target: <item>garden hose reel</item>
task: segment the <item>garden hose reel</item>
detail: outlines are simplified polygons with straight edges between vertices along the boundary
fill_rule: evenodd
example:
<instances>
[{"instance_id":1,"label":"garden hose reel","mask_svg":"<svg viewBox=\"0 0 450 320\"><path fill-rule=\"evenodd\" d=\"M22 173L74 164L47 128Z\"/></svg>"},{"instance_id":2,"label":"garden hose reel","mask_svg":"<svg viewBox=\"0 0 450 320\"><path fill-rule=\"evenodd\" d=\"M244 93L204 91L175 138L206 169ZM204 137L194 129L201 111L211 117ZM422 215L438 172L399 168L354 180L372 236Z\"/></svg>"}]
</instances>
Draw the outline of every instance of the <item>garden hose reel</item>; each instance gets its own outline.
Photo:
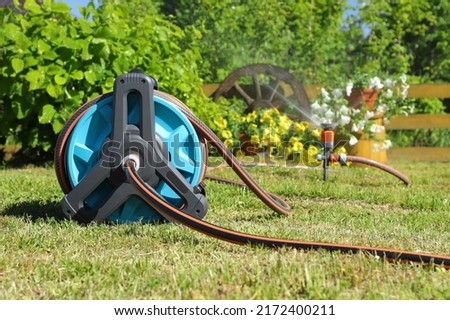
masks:
<instances>
[{"instance_id":1,"label":"garden hose reel","mask_svg":"<svg viewBox=\"0 0 450 320\"><path fill-rule=\"evenodd\" d=\"M65 159L56 159L57 164L63 162L64 170L70 184L69 190L62 200L62 210L66 216L87 222L93 221L98 222L106 220L122 223L140 221L146 223L161 219L161 215L144 203L127 181L123 168L125 161L130 160L138 167L138 174L151 187L158 191L161 197L173 205L180 207L186 212L198 218L203 218L207 211L208 206L201 181L206 167L206 150L203 140L199 138L194 128L174 103L154 94L157 85L156 80L136 70L120 76L115 80L113 94L103 96L91 103L79 114L75 114L61 134L66 140L64 150L61 155Z\"/></svg>"}]
</instances>

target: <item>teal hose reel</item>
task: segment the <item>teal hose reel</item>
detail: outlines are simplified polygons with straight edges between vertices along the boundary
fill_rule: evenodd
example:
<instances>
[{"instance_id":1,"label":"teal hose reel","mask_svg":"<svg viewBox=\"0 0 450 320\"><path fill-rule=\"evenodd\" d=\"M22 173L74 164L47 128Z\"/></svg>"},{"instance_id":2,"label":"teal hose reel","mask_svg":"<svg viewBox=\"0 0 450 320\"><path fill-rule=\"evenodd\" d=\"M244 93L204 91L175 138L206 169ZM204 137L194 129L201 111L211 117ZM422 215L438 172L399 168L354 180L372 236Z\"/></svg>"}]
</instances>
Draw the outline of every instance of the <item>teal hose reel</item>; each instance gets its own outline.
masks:
<instances>
[{"instance_id":1,"label":"teal hose reel","mask_svg":"<svg viewBox=\"0 0 450 320\"><path fill-rule=\"evenodd\" d=\"M188 203L188 211L201 219L206 213L207 205L201 183L206 167L206 149L191 123L181 111L176 99L170 99L171 96L157 91L157 84L154 79L138 71L117 77L113 93L101 96L83 105L66 124L59 138L55 160L59 170L58 178L66 194L62 202L63 212L69 217L97 221L106 220L119 223L138 222L147 223L162 219L161 215L136 195L126 180L121 166L125 159L131 158L138 163L140 176L156 190L164 200L177 207Z\"/></svg>"}]
</instances>

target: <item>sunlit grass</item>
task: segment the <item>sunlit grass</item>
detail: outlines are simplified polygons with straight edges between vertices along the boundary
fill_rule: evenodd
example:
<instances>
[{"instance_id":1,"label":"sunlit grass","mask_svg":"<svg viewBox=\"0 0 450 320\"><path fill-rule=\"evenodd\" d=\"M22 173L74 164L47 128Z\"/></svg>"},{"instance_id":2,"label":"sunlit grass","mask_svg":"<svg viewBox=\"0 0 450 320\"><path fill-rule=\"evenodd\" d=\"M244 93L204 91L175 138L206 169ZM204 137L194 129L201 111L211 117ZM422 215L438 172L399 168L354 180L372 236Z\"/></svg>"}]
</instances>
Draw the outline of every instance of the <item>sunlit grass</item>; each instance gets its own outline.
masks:
<instances>
[{"instance_id":1,"label":"sunlit grass","mask_svg":"<svg viewBox=\"0 0 450 320\"><path fill-rule=\"evenodd\" d=\"M420 267L412 265L391 264L363 254L351 255L318 251L306 252L285 249L278 251L238 246L210 238L176 224L142 225L95 225L83 226L65 219L60 212L59 203L62 195L52 168L27 168L23 169L3 169L0 174L0 299L295 299L450 299L450 273L438 267ZM210 208L205 220L228 228L256 234L293 239L379 246L450 255L450 171L448 163L419 163L397 162L393 166L411 178L413 184L407 188L393 177L373 169L343 168L332 169L328 183L321 182L321 171L316 169L256 168L247 169L264 187L288 200L293 207L293 215L286 217L275 214L248 191L208 181L206 189ZM230 169L218 169L210 173L221 177L236 178Z\"/></svg>"}]
</instances>

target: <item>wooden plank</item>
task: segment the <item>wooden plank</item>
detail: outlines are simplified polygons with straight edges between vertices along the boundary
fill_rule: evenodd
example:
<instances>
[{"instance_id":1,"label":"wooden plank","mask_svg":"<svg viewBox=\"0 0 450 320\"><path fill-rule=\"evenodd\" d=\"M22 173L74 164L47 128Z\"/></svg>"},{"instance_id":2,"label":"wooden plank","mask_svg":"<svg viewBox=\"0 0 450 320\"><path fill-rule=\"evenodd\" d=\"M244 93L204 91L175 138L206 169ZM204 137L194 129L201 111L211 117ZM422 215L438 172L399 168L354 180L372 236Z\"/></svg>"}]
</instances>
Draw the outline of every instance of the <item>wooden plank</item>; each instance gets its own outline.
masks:
<instances>
[{"instance_id":1,"label":"wooden plank","mask_svg":"<svg viewBox=\"0 0 450 320\"><path fill-rule=\"evenodd\" d=\"M388 160L399 160L426 161L450 161L450 147L400 147L396 148L393 148L387 151Z\"/></svg>"},{"instance_id":2,"label":"wooden plank","mask_svg":"<svg viewBox=\"0 0 450 320\"><path fill-rule=\"evenodd\" d=\"M202 88L206 96L211 97L217 88L218 88L219 84L204 84L203 83Z\"/></svg>"},{"instance_id":3,"label":"wooden plank","mask_svg":"<svg viewBox=\"0 0 450 320\"><path fill-rule=\"evenodd\" d=\"M321 86L316 84L306 84L305 83L304 88L310 100L314 100L320 93L320 90Z\"/></svg>"},{"instance_id":4,"label":"wooden plank","mask_svg":"<svg viewBox=\"0 0 450 320\"><path fill-rule=\"evenodd\" d=\"M411 84L408 93L408 98L450 98L450 83L427 83L423 84ZM314 99L320 92L321 84L304 84L304 87L310 99ZM205 84L201 87L207 96L211 96L220 84Z\"/></svg>"},{"instance_id":5,"label":"wooden plank","mask_svg":"<svg viewBox=\"0 0 450 320\"><path fill-rule=\"evenodd\" d=\"M389 124L386 125L386 129L391 130L402 130L425 129L450 128L450 114L414 114L407 116L396 116L391 119Z\"/></svg>"},{"instance_id":6,"label":"wooden plank","mask_svg":"<svg viewBox=\"0 0 450 320\"><path fill-rule=\"evenodd\" d=\"M414 84L410 85L408 92L408 97L411 98L450 98L450 83L429 83L425 84Z\"/></svg>"}]
</instances>

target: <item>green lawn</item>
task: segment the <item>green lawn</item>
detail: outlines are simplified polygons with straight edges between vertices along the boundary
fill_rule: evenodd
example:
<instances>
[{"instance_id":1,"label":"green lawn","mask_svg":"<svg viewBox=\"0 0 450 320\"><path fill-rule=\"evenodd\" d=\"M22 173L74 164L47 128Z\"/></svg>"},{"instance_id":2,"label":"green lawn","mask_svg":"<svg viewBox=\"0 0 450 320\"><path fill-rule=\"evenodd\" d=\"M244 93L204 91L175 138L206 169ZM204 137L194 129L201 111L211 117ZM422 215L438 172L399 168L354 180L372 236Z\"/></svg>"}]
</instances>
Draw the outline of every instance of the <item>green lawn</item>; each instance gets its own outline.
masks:
<instances>
[{"instance_id":1,"label":"green lawn","mask_svg":"<svg viewBox=\"0 0 450 320\"><path fill-rule=\"evenodd\" d=\"M439 267L389 263L365 254L351 255L318 251L304 252L288 249L278 251L234 245L210 238L176 224L146 225L95 225L83 226L63 218L58 205L62 195L53 168L30 168L20 169L1 169L0 174L0 299L450 299L450 272ZM249 168L255 179L268 189L287 199L294 209L290 217L278 216L247 191L211 182L206 187L210 208L205 220L233 229L256 234L294 239L390 247L450 255L450 163L395 163L391 165L410 177L413 185L406 187L393 177L374 169L346 168L332 169L328 183L321 182L321 171L315 169ZM229 169L219 169L212 173L224 177L235 177Z\"/></svg>"}]
</instances>

